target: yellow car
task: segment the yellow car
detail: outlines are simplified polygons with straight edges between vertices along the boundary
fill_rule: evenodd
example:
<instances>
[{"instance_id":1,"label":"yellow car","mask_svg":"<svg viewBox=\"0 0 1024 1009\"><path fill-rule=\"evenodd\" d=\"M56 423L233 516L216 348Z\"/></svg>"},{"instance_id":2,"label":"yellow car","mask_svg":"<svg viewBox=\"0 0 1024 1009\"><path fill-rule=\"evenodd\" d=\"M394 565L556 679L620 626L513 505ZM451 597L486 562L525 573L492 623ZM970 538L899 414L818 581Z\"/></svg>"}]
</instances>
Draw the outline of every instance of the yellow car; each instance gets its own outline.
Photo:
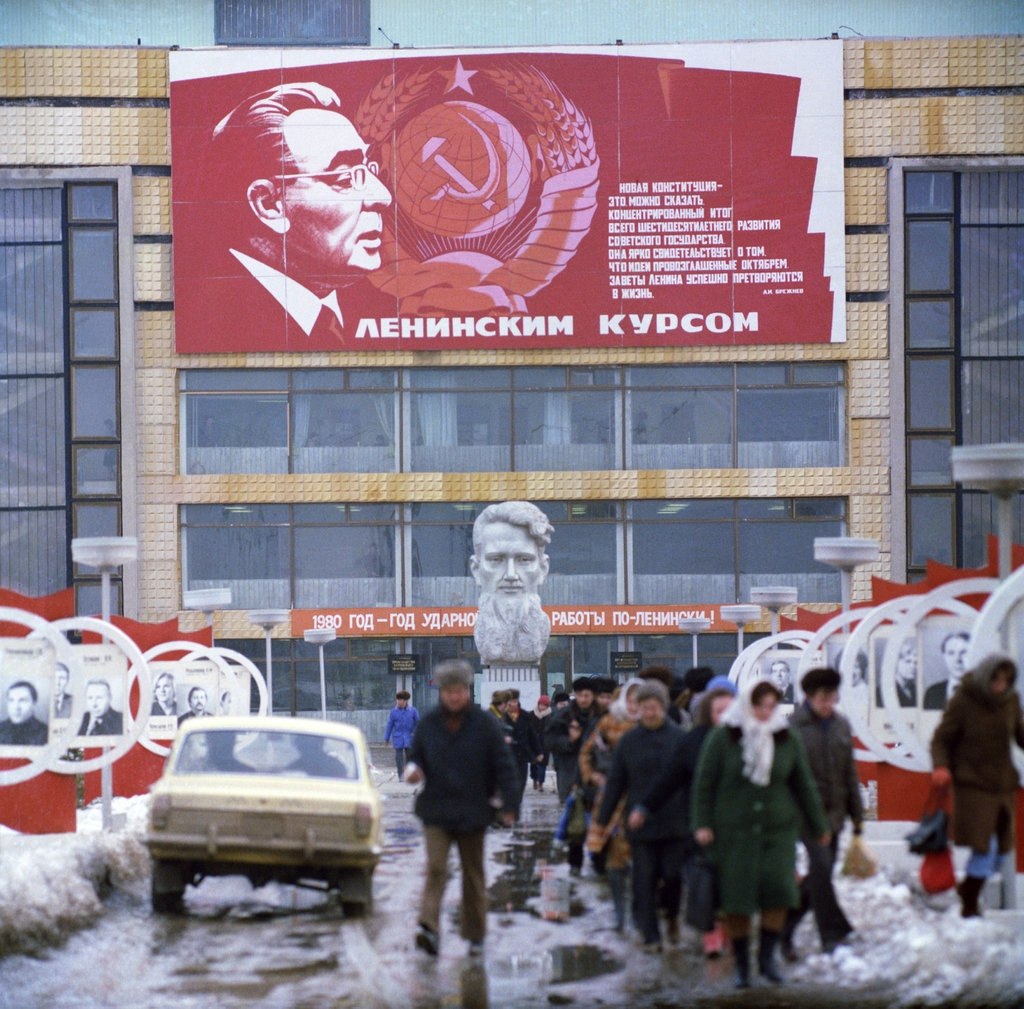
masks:
<instances>
[{"instance_id":1,"label":"yellow car","mask_svg":"<svg viewBox=\"0 0 1024 1009\"><path fill-rule=\"evenodd\" d=\"M372 875L382 852L381 798L370 777L367 746L361 730L350 725L296 718L252 717L195 717L181 724L162 776L153 786L148 827L144 840L153 859L152 902L155 912L179 911L186 886L213 875L243 874L256 886L274 880L336 891L346 914L359 914L372 903Z\"/></svg>"}]
</instances>

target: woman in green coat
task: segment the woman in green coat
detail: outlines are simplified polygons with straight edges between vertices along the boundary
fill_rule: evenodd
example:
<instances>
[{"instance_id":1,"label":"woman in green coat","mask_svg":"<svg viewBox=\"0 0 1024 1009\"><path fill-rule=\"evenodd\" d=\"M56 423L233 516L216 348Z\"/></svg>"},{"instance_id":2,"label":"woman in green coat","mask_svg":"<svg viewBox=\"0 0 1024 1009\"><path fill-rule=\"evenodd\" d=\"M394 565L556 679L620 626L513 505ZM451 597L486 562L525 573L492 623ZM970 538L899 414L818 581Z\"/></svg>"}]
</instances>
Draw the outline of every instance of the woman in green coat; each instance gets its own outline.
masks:
<instances>
[{"instance_id":1,"label":"woman in green coat","mask_svg":"<svg viewBox=\"0 0 1024 1009\"><path fill-rule=\"evenodd\" d=\"M692 800L692 820L696 842L708 847L719 874L721 906L733 947L737 987L748 987L751 916L760 911L761 923L758 963L761 975L775 982L783 981L775 961L775 952L788 908L798 905L795 877L795 849L803 816L823 846L831 841L828 823L799 737L789 732L786 713L778 707L782 695L770 681L758 681L741 692L704 745L696 772Z\"/></svg>"}]
</instances>

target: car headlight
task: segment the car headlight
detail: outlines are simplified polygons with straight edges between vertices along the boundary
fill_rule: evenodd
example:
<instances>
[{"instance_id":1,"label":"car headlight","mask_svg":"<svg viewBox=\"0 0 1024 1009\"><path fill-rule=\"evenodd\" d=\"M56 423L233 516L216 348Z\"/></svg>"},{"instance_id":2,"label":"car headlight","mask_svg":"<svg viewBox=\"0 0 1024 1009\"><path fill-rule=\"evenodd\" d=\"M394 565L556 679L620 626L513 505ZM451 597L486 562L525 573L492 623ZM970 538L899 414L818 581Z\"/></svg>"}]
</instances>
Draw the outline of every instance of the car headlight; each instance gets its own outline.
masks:
<instances>
[{"instance_id":1,"label":"car headlight","mask_svg":"<svg viewBox=\"0 0 1024 1009\"><path fill-rule=\"evenodd\" d=\"M373 823L373 811L371 806L365 803L361 803L356 806L354 815L355 821L355 832L358 837L368 837L372 831Z\"/></svg>"},{"instance_id":2,"label":"car headlight","mask_svg":"<svg viewBox=\"0 0 1024 1009\"><path fill-rule=\"evenodd\" d=\"M170 815L172 805L170 796L166 795L158 795L153 798L151 805L151 821L154 828L161 829L167 826Z\"/></svg>"}]
</instances>

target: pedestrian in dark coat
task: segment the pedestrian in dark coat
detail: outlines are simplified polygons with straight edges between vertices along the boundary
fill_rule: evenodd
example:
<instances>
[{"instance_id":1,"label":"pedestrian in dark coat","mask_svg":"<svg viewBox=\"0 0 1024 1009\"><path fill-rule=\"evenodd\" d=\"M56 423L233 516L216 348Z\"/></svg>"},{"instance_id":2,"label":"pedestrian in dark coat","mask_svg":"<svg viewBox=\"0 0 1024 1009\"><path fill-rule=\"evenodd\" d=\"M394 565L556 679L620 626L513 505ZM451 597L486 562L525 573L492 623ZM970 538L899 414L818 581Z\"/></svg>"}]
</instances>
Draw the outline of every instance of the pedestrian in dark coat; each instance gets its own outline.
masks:
<instances>
[{"instance_id":1,"label":"pedestrian in dark coat","mask_svg":"<svg viewBox=\"0 0 1024 1009\"><path fill-rule=\"evenodd\" d=\"M542 791L546 775L549 757L544 740L544 732L548 719L552 715L551 698L543 693L539 697L534 710L525 713L525 717L529 719L537 741L540 746L539 759L531 760L529 771L534 790Z\"/></svg>"},{"instance_id":2,"label":"pedestrian in dark coat","mask_svg":"<svg viewBox=\"0 0 1024 1009\"><path fill-rule=\"evenodd\" d=\"M808 909L813 909L823 951L830 952L854 930L838 902L832 880L839 839L846 817L851 819L855 836L861 833L864 812L853 752L853 735L849 722L835 710L839 698L840 674L832 668L815 668L805 674L801 681L804 700L790 716L790 728L800 736L833 836L828 846L819 845L811 828L805 823L801 830L801 840L808 854L809 869L799 888L800 904L788 911L781 944L783 956L790 961L797 959L792 942L797 926Z\"/></svg>"},{"instance_id":3,"label":"pedestrian in dark coat","mask_svg":"<svg viewBox=\"0 0 1024 1009\"><path fill-rule=\"evenodd\" d=\"M502 821L508 826L516 819L521 795L509 749L496 718L472 705L473 669L467 662L455 660L439 664L432 675L439 689L439 705L421 718L414 735L405 779L412 784L425 783L415 800L415 813L422 820L427 857L426 878L420 909L416 945L431 955L438 955L440 907L448 877L448 853L453 842L458 847L462 874L461 935L470 942L470 954L480 955L486 931L487 899L483 860L485 835L497 812L493 802L497 795Z\"/></svg>"},{"instance_id":4,"label":"pedestrian in dark coat","mask_svg":"<svg viewBox=\"0 0 1024 1009\"><path fill-rule=\"evenodd\" d=\"M1012 852L1015 800L1019 777L1012 759L1011 741L1024 748L1024 720L1020 700L1015 686L1017 671L1015 663L1007 655L993 654L982 660L972 671L966 674L948 704L932 739L933 781L940 789L953 785L953 835L956 843L973 849L967 863L965 877L958 886L963 918L980 915L978 900L986 878L996 871L999 856Z\"/></svg>"},{"instance_id":5,"label":"pedestrian in dark coat","mask_svg":"<svg viewBox=\"0 0 1024 1009\"><path fill-rule=\"evenodd\" d=\"M762 976L774 981L782 981L774 957L788 908L796 906L795 847L803 816L822 845L831 841L825 816L799 736L789 731L785 712L778 707L782 694L770 681L755 681L743 689L703 745L695 777L691 814L695 840L707 848L719 871L721 906L733 947L737 987L749 987L749 953L751 916L760 910L759 968Z\"/></svg>"},{"instance_id":6,"label":"pedestrian in dark coat","mask_svg":"<svg viewBox=\"0 0 1024 1009\"><path fill-rule=\"evenodd\" d=\"M678 939L678 919L685 848L686 820L681 799L677 793L656 812L646 817L642 823L631 827L627 818L627 838L632 849L633 871L633 916L647 950L653 952L661 949L661 936L657 913L659 884L662 888L661 902L666 914L669 941ZM619 738L596 818L599 829L609 823L621 798L626 797L626 807L631 809L639 794L666 764L677 744L682 731L666 714L669 704L668 692L661 682L650 678L637 690L636 698L639 708L639 725Z\"/></svg>"},{"instance_id":7,"label":"pedestrian in dark coat","mask_svg":"<svg viewBox=\"0 0 1024 1009\"><path fill-rule=\"evenodd\" d=\"M582 743L590 725L595 720L596 712L592 677L578 677L573 683L574 697L566 707L555 711L548 720L545 730L544 744L554 763L559 800L564 806L575 786L580 785L578 759ZM568 846L568 859L571 875L581 875L584 856L584 839L572 839ZM581 788L579 801L583 801Z\"/></svg>"},{"instance_id":8,"label":"pedestrian in dark coat","mask_svg":"<svg viewBox=\"0 0 1024 1009\"><path fill-rule=\"evenodd\" d=\"M532 722L527 713L523 712L520 705L520 693L518 689L510 688L505 716L511 727L511 746L513 758L521 784L520 795L525 791L530 764L543 758L542 741L537 737Z\"/></svg>"},{"instance_id":9,"label":"pedestrian in dark coat","mask_svg":"<svg viewBox=\"0 0 1024 1009\"><path fill-rule=\"evenodd\" d=\"M678 793L686 826L686 860L684 864L684 880L689 879L692 871L696 846L690 825L690 812L693 781L702 747L711 731L719 722L735 696L735 690L730 687L719 687L703 692L693 714L693 727L682 734L668 762L658 773L646 790L639 790L640 799L630 814L630 825L639 826L652 811L658 811L671 796ZM702 935L702 943L708 957L717 957L726 949L726 937L720 920L713 928Z\"/></svg>"}]
</instances>

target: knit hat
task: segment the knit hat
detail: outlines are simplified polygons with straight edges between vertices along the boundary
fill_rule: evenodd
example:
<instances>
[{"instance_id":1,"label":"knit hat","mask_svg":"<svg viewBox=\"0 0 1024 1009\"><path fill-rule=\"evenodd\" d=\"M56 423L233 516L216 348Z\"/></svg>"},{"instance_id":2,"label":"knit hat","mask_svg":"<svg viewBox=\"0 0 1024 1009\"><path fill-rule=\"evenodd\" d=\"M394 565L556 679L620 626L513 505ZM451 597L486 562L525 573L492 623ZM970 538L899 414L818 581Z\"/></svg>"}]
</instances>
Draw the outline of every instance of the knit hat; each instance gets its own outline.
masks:
<instances>
[{"instance_id":1,"label":"knit hat","mask_svg":"<svg viewBox=\"0 0 1024 1009\"><path fill-rule=\"evenodd\" d=\"M708 682L705 689L707 691L715 689L724 689L729 691L735 696L738 692L736 684L727 676L723 675L719 675L711 678Z\"/></svg>"},{"instance_id":2,"label":"knit hat","mask_svg":"<svg viewBox=\"0 0 1024 1009\"><path fill-rule=\"evenodd\" d=\"M551 702L550 697L545 694L541 694L538 699L538 705L550 706Z\"/></svg>"}]
</instances>

